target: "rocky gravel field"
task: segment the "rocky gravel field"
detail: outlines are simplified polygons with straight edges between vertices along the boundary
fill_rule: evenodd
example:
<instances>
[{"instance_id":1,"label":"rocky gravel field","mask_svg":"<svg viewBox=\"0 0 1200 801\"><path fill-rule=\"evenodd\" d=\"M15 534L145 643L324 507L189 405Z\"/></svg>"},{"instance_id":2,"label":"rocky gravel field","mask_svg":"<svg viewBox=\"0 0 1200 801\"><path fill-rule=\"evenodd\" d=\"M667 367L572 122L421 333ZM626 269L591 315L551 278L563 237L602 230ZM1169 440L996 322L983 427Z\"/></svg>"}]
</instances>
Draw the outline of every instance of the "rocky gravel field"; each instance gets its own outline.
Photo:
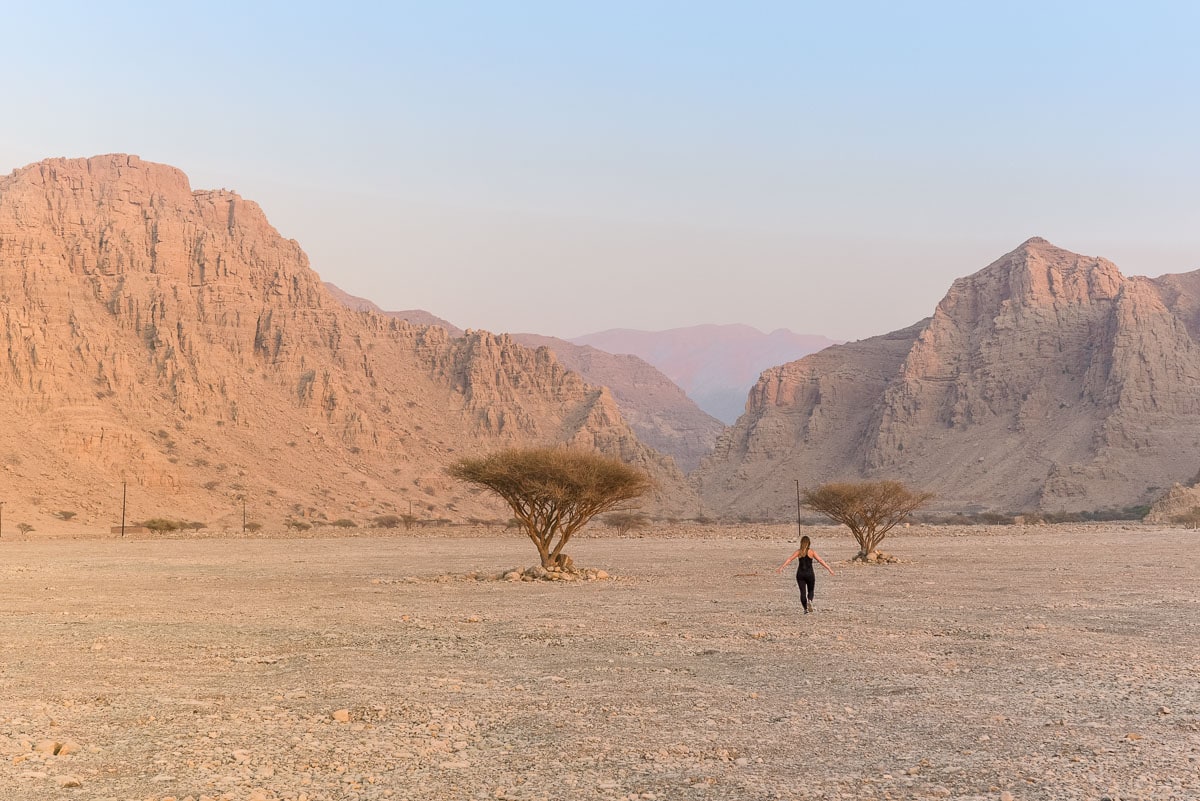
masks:
<instances>
[{"instance_id":1,"label":"rocky gravel field","mask_svg":"<svg viewBox=\"0 0 1200 801\"><path fill-rule=\"evenodd\" d=\"M1200 533L1180 529L1114 525L958 529L914 527L889 538L883 547L904 561L889 565L852 565L853 541L833 527L805 528L838 575L817 574L817 613L803 616L793 576L774 570L796 547L795 527L670 528L619 539L597 530L569 548L578 565L607 572L607 578L567 582L496 580L498 574L534 563L533 547L514 533L449 531L331 538L76 539L0 540L0 799L106 801L420 799L1121 799L1200 799Z\"/></svg>"}]
</instances>

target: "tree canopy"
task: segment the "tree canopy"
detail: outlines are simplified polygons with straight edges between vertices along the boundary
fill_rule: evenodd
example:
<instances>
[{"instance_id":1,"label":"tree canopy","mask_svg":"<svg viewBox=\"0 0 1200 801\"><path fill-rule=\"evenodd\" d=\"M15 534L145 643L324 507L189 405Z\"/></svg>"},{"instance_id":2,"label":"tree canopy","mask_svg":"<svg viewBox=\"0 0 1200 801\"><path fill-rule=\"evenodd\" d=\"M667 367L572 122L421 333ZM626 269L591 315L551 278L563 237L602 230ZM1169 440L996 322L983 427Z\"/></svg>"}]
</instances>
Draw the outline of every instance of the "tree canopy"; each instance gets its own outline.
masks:
<instances>
[{"instance_id":1,"label":"tree canopy","mask_svg":"<svg viewBox=\"0 0 1200 801\"><path fill-rule=\"evenodd\" d=\"M515 517L537 548L544 568L559 567L567 563L563 548L572 536L595 515L612 510L639 497L653 487L653 481L643 472L617 459L589 451L562 447L509 448L478 458L462 458L448 467L449 474L457 479L484 487L508 502Z\"/></svg>"},{"instance_id":2,"label":"tree canopy","mask_svg":"<svg viewBox=\"0 0 1200 801\"><path fill-rule=\"evenodd\" d=\"M860 547L859 558L866 558L877 549L888 531L930 500L934 494L915 491L896 481L828 483L802 493L801 504L847 526L851 531Z\"/></svg>"}]
</instances>

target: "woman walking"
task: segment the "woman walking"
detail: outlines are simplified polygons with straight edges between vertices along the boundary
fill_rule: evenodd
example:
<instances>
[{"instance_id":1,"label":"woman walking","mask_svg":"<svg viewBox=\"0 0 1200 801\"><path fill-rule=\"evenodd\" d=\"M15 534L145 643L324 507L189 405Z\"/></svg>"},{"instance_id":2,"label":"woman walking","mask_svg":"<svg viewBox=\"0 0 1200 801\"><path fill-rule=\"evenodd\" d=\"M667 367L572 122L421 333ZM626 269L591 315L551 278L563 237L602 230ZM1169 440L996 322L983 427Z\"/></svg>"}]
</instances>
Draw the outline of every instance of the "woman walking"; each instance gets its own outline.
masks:
<instances>
[{"instance_id":1,"label":"woman walking","mask_svg":"<svg viewBox=\"0 0 1200 801\"><path fill-rule=\"evenodd\" d=\"M824 560L811 547L811 538L805 534L801 539L799 548L776 570L779 574L792 560L798 560L796 578L800 591L805 615L814 610L813 599L815 587L815 574L813 566L814 559L818 562L833 576L834 572Z\"/></svg>"}]
</instances>

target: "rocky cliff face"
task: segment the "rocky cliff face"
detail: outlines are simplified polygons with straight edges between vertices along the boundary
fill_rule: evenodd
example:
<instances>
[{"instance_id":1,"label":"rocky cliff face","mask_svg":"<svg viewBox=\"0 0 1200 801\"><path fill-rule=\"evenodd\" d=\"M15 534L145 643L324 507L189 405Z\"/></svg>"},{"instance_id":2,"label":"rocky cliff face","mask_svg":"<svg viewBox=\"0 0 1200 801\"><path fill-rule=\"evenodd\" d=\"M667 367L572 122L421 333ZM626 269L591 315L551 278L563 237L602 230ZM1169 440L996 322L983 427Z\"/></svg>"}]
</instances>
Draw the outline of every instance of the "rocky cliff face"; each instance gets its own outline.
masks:
<instances>
[{"instance_id":1,"label":"rocky cliff face","mask_svg":"<svg viewBox=\"0 0 1200 801\"><path fill-rule=\"evenodd\" d=\"M938 493L937 506L949 509L1080 511L1147 503L1165 488L1196 473L1195 444L1200 443L1200 398L1194 391L1200 371L1196 334L1200 301L1200 280L1195 274L1157 279L1125 278L1111 262L1067 252L1035 238L978 273L955 282L932 316L907 330L833 348L764 373L748 400L747 411L694 477L704 496L717 508L740 514L779 516L794 513L794 479L808 486L835 479L898 478Z\"/></svg>"},{"instance_id":2,"label":"rocky cliff face","mask_svg":"<svg viewBox=\"0 0 1200 801\"><path fill-rule=\"evenodd\" d=\"M23 520L44 529L58 512L75 512L73 524L110 523L120 514L121 483L128 483L130 519L163 516L240 525L242 497L252 520L356 518L396 512L435 518L506 515L495 503L443 476L443 466L457 456L510 443L584 442L651 467L662 485L660 511L694 514L698 504L672 463L639 443L608 396L563 368L549 351L533 351L482 331L453 339L445 330L347 309L328 294L297 243L280 238L257 205L226 191L193 191L181 171L124 155L42 162L0 178L0 408L6 423L0 438L0 483L7 527Z\"/></svg>"},{"instance_id":3,"label":"rocky cliff face","mask_svg":"<svg viewBox=\"0 0 1200 801\"><path fill-rule=\"evenodd\" d=\"M613 354L588 346L577 345L562 339L532 334L515 334L513 339L529 347L547 347L555 353L560 362L592 384L608 388L624 417L639 439L659 452L672 456L684 472L696 469L702 458L712 451L718 436L726 428L721 422L703 411L676 385L660 371L640 358L629 354Z\"/></svg>"}]
</instances>

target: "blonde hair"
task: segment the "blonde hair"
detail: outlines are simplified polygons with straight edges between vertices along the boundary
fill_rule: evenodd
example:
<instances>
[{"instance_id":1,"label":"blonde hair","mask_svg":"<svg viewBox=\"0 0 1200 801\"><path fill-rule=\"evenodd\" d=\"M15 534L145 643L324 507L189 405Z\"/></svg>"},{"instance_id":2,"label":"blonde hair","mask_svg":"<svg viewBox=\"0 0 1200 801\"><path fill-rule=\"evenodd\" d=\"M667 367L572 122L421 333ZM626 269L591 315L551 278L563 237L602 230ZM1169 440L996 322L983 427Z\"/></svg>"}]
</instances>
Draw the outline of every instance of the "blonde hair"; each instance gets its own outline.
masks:
<instances>
[{"instance_id":1,"label":"blonde hair","mask_svg":"<svg viewBox=\"0 0 1200 801\"><path fill-rule=\"evenodd\" d=\"M811 543L810 536L804 535L801 540L799 550L801 559L808 556Z\"/></svg>"}]
</instances>

